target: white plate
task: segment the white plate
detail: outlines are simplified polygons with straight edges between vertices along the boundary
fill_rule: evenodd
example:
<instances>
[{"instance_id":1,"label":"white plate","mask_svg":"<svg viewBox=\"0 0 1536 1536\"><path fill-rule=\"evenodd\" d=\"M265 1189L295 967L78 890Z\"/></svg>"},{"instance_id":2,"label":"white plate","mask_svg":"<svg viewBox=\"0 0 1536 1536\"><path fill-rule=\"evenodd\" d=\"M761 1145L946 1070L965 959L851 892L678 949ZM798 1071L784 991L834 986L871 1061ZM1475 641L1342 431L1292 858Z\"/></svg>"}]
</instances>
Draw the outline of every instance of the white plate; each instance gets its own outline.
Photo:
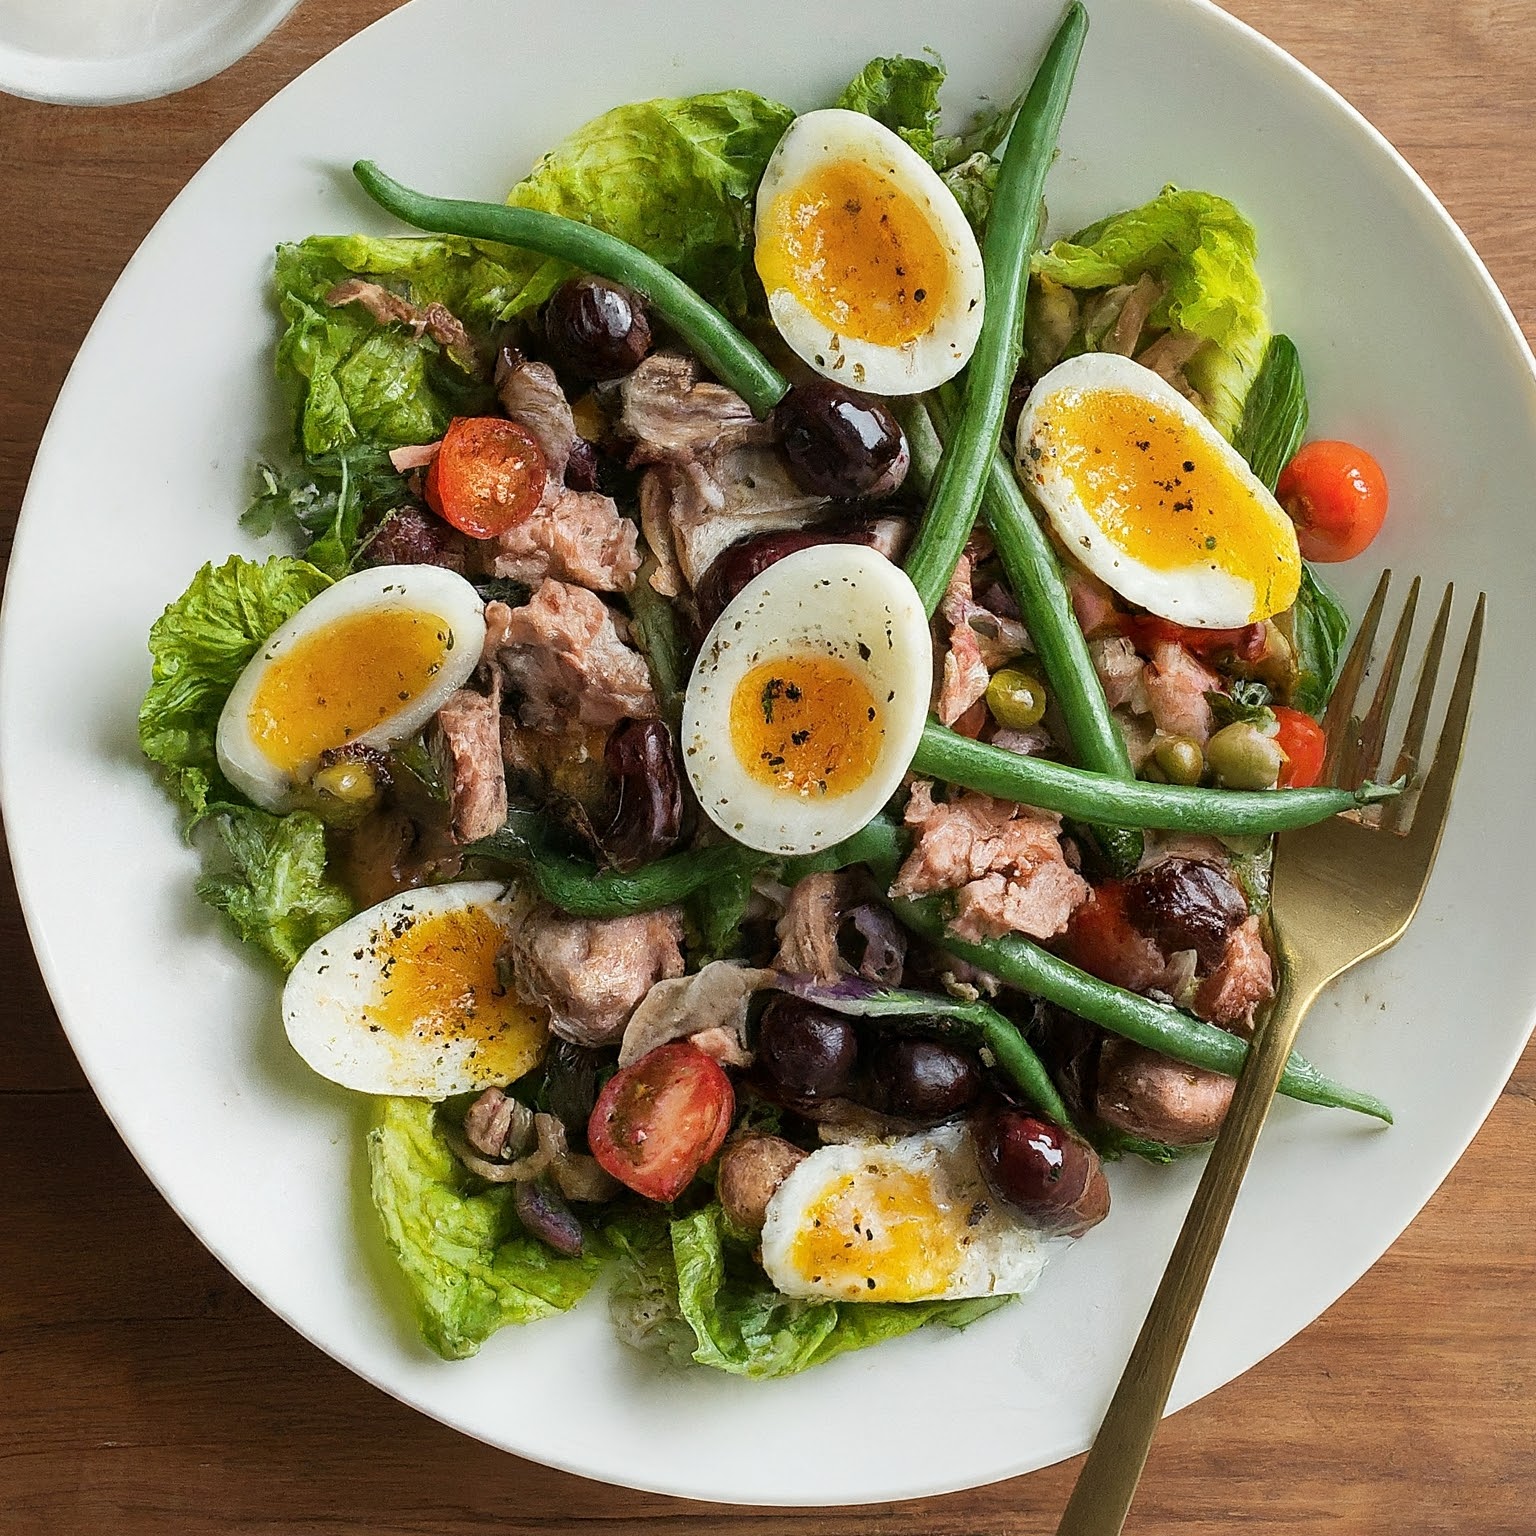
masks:
<instances>
[{"instance_id":1,"label":"white plate","mask_svg":"<svg viewBox=\"0 0 1536 1536\"><path fill-rule=\"evenodd\" d=\"M0 5L0 91L50 102L101 105L152 99L192 86L229 67L266 37L292 9L298 0L5 0Z\"/></svg>"},{"instance_id":2,"label":"white plate","mask_svg":"<svg viewBox=\"0 0 1536 1536\"><path fill-rule=\"evenodd\" d=\"M950 104L1010 94L1036 61L1059 7L997 0L939 9L926 0L775 0L771 29L711 0L589 4L573 32L563 9L486 0L418 0L340 48L268 104L194 178L125 271L80 354L36 460L11 570L0 672L0 766L12 853L43 970L76 1051L115 1123L161 1190L214 1253L272 1308L350 1368L446 1423L540 1461L618 1483L710 1499L803 1504L883 1500L957 1489L1029 1470L1082 1450L1106 1402L1171 1243L1198 1170L1116 1166L1112 1218L1051 1268L1036 1295L959 1335L931 1330L775 1384L659 1371L614 1343L602 1303L494 1339L473 1362L443 1364L416 1342L364 1200L357 1103L308 1074L283 1043L274 978L227 940L191 891L196 864L135 750L134 709L147 679L144 633L201 561L251 546L234 528L253 452L281 435L271 379L270 248L320 230L392 227L353 190L346 166L365 154L408 182L448 194L495 197L562 133L608 105L643 96L745 84L806 107L822 103L869 54L939 47L952 69ZM1529 1031L1536 991L1536 891L1528 803L1536 732L1530 701L1527 607L1536 583L1536 379L1515 323L1466 242L1405 165L1351 110L1281 52L1197 0L1094 0L1094 24L1048 193L1058 229L1145 199L1167 181L1230 193L1257 223L1277 323L1296 337L1311 377L1315 431L1372 444L1395 488L1390 526L1367 560L1337 574L1358 603L1382 562L1490 592L1491 634L1456 810L1425 908L1404 944L1336 989L1308 1026L1306 1051L1334 1074L1382 1093L1399 1113L1395 1130L1283 1101L1259 1150L1173 1399L1180 1406L1244 1371L1319 1314L1380 1256L1447 1172L1490 1108Z\"/></svg>"}]
</instances>

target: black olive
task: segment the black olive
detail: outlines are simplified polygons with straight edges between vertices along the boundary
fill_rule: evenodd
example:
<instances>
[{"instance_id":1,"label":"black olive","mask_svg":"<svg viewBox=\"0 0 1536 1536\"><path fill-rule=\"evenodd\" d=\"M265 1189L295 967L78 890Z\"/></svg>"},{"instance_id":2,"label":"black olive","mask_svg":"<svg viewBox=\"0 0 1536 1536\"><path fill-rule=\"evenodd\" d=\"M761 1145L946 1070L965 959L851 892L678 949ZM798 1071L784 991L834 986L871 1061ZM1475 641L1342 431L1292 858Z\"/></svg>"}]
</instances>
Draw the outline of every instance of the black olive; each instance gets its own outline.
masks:
<instances>
[{"instance_id":1,"label":"black olive","mask_svg":"<svg viewBox=\"0 0 1536 1536\"><path fill-rule=\"evenodd\" d=\"M669 851L681 833L683 801L674 745L667 724L655 719L625 720L610 734L605 750L605 764L617 783L617 805L611 822L596 836L601 852L614 867L626 870L639 867Z\"/></svg>"},{"instance_id":2,"label":"black olive","mask_svg":"<svg viewBox=\"0 0 1536 1536\"><path fill-rule=\"evenodd\" d=\"M756 1047L756 1068L768 1087L790 1100L824 1099L844 1095L853 1080L858 1048L857 1032L846 1019L810 1004L781 995L770 1002L759 1023Z\"/></svg>"},{"instance_id":3,"label":"black olive","mask_svg":"<svg viewBox=\"0 0 1536 1536\"><path fill-rule=\"evenodd\" d=\"M582 380L607 380L627 375L645 358L652 345L651 327L643 300L630 289L598 277L582 276L568 280L550 297L544 312L545 335L556 365L562 371Z\"/></svg>"},{"instance_id":4,"label":"black olive","mask_svg":"<svg viewBox=\"0 0 1536 1536\"><path fill-rule=\"evenodd\" d=\"M555 1037L551 1041L544 1063L544 1083L543 1106L564 1124L571 1143L580 1145L599 1093L600 1078L605 1061L603 1053Z\"/></svg>"},{"instance_id":5,"label":"black olive","mask_svg":"<svg viewBox=\"0 0 1536 1536\"><path fill-rule=\"evenodd\" d=\"M1248 917L1246 899L1225 871L1212 862L1174 856L1126 878L1123 888L1126 917L1168 952L1195 949L1202 967L1212 967L1220 961L1229 933Z\"/></svg>"},{"instance_id":6,"label":"black olive","mask_svg":"<svg viewBox=\"0 0 1536 1536\"><path fill-rule=\"evenodd\" d=\"M876 1052L871 1074L878 1109L903 1118L935 1122L951 1117L972 1104L982 1091L982 1075L977 1058L944 1042L929 1039L904 1037L884 1040Z\"/></svg>"},{"instance_id":7,"label":"black olive","mask_svg":"<svg viewBox=\"0 0 1536 1536\"><path fill-rule=\"evenodd\" d=\"M1109 1191L1098 1155L1090 1145L1050 1122L1017 1109L998 1109L982 1117L973 1127L981 1171L993 1193L1044 1229L1076 1237L1101 1221L1109 1210Z\"/></svg>"},{"instance_id":8,"label":"black olive","mask_svg":"<svg viewBox=\"0 0 1536 1536\"><path fill-rule=\"evenodd\" d=\"M567 487L578 492L596 492L600 490L598 453L596 447L588 440L578 437L572 446L565 470L564 480Z\"/></svg>"},{"instance_id":9,"label":"black olive","mask_svg":"<svg viewBox=\"0 0 1536 1536\"><path fill-rule=\"evenodd\" d=\"M820 379L794 386L774 410L773 422L797 484L811 493L838 498L882 498L900 487L910 462L909 446L898 422L884 402Z\"/></svg>"}]
</instances>

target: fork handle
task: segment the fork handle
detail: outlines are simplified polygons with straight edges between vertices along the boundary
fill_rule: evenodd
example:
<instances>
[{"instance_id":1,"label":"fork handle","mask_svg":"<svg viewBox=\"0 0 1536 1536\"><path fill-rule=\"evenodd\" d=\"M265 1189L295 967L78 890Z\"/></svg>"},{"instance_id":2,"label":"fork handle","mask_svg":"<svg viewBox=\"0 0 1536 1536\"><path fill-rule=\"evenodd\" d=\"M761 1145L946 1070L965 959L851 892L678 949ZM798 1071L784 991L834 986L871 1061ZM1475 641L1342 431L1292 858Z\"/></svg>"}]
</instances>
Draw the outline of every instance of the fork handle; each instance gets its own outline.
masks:
<instances>
[{"instance_id":1,"label":"fork handle","mask_svg":"<svg viewBox=\"0 0 1536 1536\"><path fill-rule=\"evenodd\" d=\"M1282 941L1277 942L1280 975L1277 996L1245 1062L1219 1136L1205 1168L1155 1297L1056 1532L1058 1536L1117 1536L1121 1532L1255 1146L1302 1021L1324 982L1302 980Z\"/></svg>"}]
</instances>

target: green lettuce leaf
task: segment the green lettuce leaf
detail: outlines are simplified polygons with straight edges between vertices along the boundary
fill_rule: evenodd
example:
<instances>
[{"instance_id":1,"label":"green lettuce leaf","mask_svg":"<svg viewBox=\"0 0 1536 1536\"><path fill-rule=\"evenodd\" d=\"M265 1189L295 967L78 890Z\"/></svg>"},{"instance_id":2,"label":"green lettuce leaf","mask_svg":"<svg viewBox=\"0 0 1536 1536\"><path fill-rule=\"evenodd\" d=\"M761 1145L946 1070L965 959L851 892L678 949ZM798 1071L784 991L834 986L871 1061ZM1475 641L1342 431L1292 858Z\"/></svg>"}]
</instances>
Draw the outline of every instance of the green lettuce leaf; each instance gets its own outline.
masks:
<instances>
[{"instance_id":1,"label":"green lettuce leaf","mask_svg":"<svg viewBox=\"0 0 1536 1536\"><path fill-rule=\"evenodd\" d=\"M1304 562L1298 598L1291 615L1291 636L1297 670L1288 698L1292 706L1318 718L1323 714L1336 682L1350 626L1348 613L1338 596L1317 576L1311 566Z\"/></svg>"},{"instance_id":2,"label":"green lettuce leaf","mask_svg":"<svg viewBox=\"0 0 1536 1536\"><path fill-rule=\"evenodd\" d=\"M194 818L203 814L213 800L239 799L217 768L214 743L219 714L237 679L264 639L332 582L328 576L302 560L278 556L259 564L234 556L219 567L205 564L179 599L168 607L151 629L152 682L140 709L138 724L140 747L148 758L160 766L170 787Z\"/></svg>"},{"instance_id":3,"label":"green lettuce leaf","mask_svg":"<svg viewBox=\"0 0 1536 1536\"><path fill-rule=\"evenodd\" d=\"M266 953L287 972L313 943L353 913L352 901L340 887L325 879L326 851L323 825L316 816L298 810L282 817L246 806L230 804L211 807L206 821L217 830L220 846L211 855L224 866L200 879L196 888L201 899L222 912L238 936Z\"/></svg>"},{"instance_id":4,"label":"green lettuce leaf","mask_svg":"<svg viewBox=\"0 0 1536 1536\"><path fill-rule=\"evenodd\" d=\"M471 1193L475 1181L456 1159L436 1126L434 1105L416 1099L382 1098L376 1101L367 1140L371 1192L388 1245L400 1263L425 1342L446 1360L471 1356L495 1330L568 1310L590 1289L606 1256L606 1246L590 1235L587 1250L579 1259L559 1255L523 1230L512 1211L512 1186L496 1185Z\"/></svg>"},{"instance_id":5,"label":"green lettuce leaf","mask_svg":"<svg viewBox=\"0 0 1536 1536\"><path fill-rule=\"evenodd\" d=\"M843 1303L786 1298L776 1291L750 1257L748 1245L728 1239L720 1206L713 1204L671 1223L665 1242L658 1232L630 1232L621 1248L625 1263L612 1299L621 1336L732 1374L756 1378L791 1375L844 1353L896 1337L934 1321L961 1327L1012 1299L999 1296L954 1302L891 1303Z\"/></svg>"},{"instance_id":6,"label":"green lettuce leaf","mask_svg":"<svg viewBox=\"0 0 1536 1536\"><path fill-rule=\"evenodd\" d=\"M936 137L940 111L939 96L947 74L939 59L924 60L898 56L873 58L843 90L833 106L869 115L896 133L937 169L945 169L947 164L936 155Z\"/></svg>"},{"instance_id":7,"label":"green lettuce leaf","mask_svg":"<svg viewBox=\"0 0 1536 1536\"><path fill-rule=\"evenodd\" d=\"M1168 287L1149 319L1153 326L1180 330L1209 341L1186 366L1186 375L1204 399L1207 416L1229 439L1238 427L1244 402L1262 363L1270 335L1261 280L1256 268L1256 235L1251 225L1229 201L1213 194L1168 187L1149 203L1104 219L1034 257L1033 272L1072 289L1097 289L1133 282L1149 271Z\"/></svg>"}]
</instances>

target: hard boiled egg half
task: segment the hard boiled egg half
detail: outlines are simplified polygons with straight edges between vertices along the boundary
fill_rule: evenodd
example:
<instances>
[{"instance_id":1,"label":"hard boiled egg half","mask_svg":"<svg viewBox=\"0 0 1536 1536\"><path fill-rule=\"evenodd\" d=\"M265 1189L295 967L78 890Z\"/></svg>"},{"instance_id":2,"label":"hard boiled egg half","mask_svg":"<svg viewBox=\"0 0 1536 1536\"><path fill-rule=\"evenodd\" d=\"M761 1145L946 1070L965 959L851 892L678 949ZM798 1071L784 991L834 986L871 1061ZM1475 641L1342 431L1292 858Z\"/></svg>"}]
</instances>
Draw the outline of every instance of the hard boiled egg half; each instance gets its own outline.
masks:
<instances>
[{"instance_id":1,"label":"hard boiled egg half","mask_svg":"<svg viewBox=\"0 0 1536 1536\"><path fill-rule=\"evenodd\" d=\"M968 1130L954 1123L889 1143L853 1143L821 1147L797 1164L770 1200L762 1236L762 1262L773 1285L786 1295L852 1301L909 1302L1020 1293L1030 1290L1045 1266L1047 1251L1043 1235L1010 1214L987 1189Z\"/></svg>"},{"instance_id":2,"label":"hard boiled egg half","mask_svg":"<svg viewBox=\"0 0 1536 1536\"><path fill-rule=\"evenodd\" d=\"M1121 355L1089 352L1062 362L1038 381L1022 409L1016 432L1017 472L1073 558L1129 601L1185 626L1211 628L1241 627L1286 610L1296 599L1302 569L1295 528L1287 514L1238 453L1191 403L1153 371Z\"/></svg>"},{"instance_id":3,"label":"hard boiled egg half","mask_svg":"<svg viewBox=\"0 0 1536 1536\"><path fill-rule=\"evenodd\" d=\"M926 715L932 675L931 637L921 600L906 574L871 548L827 544L801 550L777 562L747 585L722 613L705 639L688 685L682 719L683 760L700 803L712 820L737 841L768 853L810 853L852 835L874 816L896 790L916 749Z\"/></svg>"},{"instance_id":4,"label":"hard boiled egg half","mask_svg":"<svg viewBox=\"0 0 1536 1536\"><path fill-rule=\"evenodd\" d=\"M958 373L974 350L984 311L983 266L975 237L957 201L931 166L895 133L871 117L841 108L804 113L791 123L765 168L755 203L755 263L765 288L771 317L787 344L818 372L858 389L886 396L929 390Z\"/></svg>"},{"instance_id":5,"label":"hard boiled egg half","mask_svg":"<svg viewBox=\"0 0 1536 1536\"><path fill-rule=\"evenodd\" d=\"M215 742L219 765L230 781L256 804L275 812L289 808L292 791L312 775L322 752L352 743L381 747L417 732L477 667L485 637L484 603L468 580L446 569L423 565L377 567L348 576L320 593L268 638L240 676L221 713Z\"/></svg>"},{"instance_id":6,"label":"hard boiled egg half","mask_svg":"<svg viewBox=\"0 0 1536 1536\"><path fill-rule=\"evenodd\" d=\"M518 920L518 908L503 881L457 883L401 893L337 926L308 949L288 978L281 1003L286 1032L296 1051L317 1073L345 1087L366 1093L437 1098L516 1080L538 1063L548 1037L547 1012L527 1006L505 979L498 959Z\"/></svg>"}]
</instances>

